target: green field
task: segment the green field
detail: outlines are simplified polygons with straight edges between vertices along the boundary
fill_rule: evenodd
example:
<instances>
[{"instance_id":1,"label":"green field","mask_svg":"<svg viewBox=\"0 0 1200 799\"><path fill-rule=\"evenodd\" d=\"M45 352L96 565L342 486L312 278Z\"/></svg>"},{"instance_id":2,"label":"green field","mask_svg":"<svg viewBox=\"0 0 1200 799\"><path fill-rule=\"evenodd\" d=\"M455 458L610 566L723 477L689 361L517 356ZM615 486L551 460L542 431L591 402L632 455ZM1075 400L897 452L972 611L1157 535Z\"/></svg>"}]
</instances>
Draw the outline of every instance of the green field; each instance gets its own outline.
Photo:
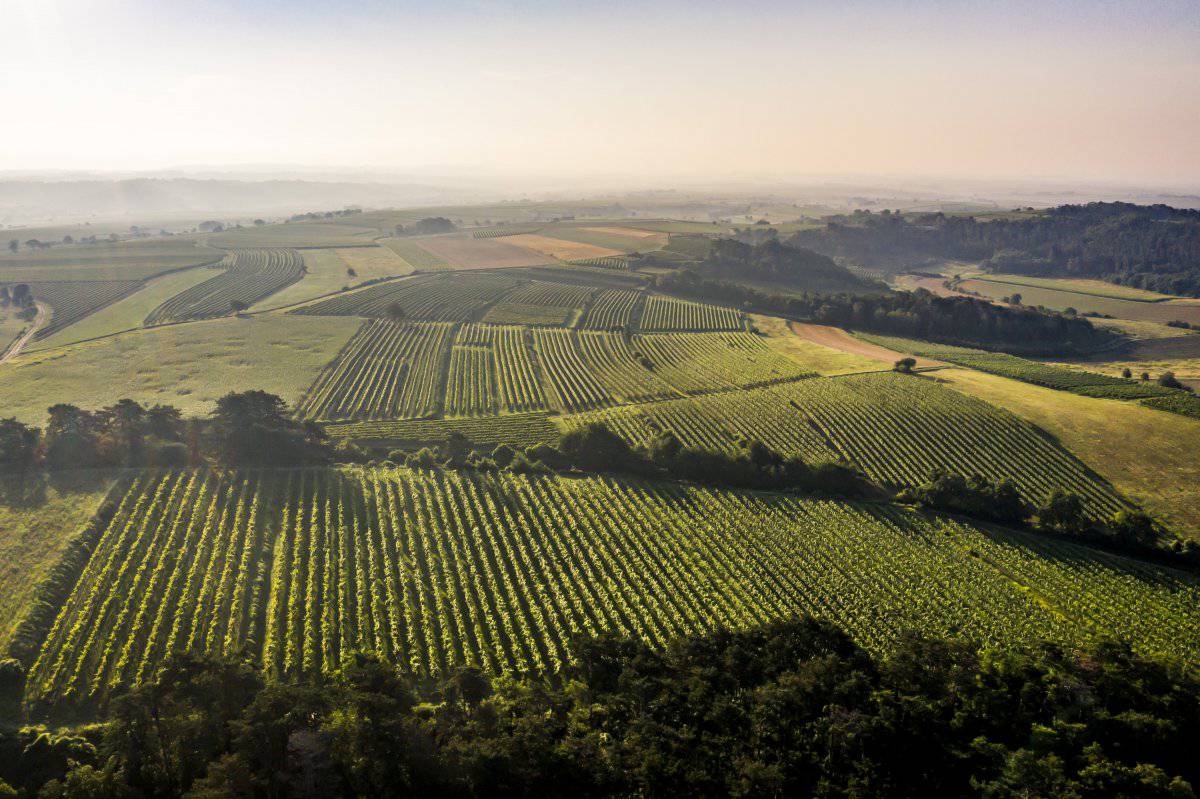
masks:
<instances>
[{"instance_id":1,"label":"green field","mask_svg":"<svg viewBox=\"0 0 1200 799\"><path fill-rule=\"evenodd\" d=\"M112 482L110 475L66 472L48 480L41 475L26 479L12 475L0 475L0 652L4 651L13 632L26 612L39 584L55 566L68 544L95 512Z\"/></svg>"},{"instance_id":2,"label":"green field","mask_svg":"<svg viewBox=\"0 0 1200 799\"><path fill-rule=\"evenodd\" d=\"M29 350L46 349L141 327L145 319L154 309L174 296L212 277L212 271L201 268L194 268L161 276L147 281L144 287L107 306L95 311L69 326L31 344Z\"/></svg>"},{"instance_id":3,"label":"green field","mask_svg":"<svg viewBox=\"0 0 1200 799\"><path fill-rule=\"evenodd\" d=\"M275 393L294 404L360 324L360 320L334 317L257 316L250 318L231 318L145 329L55 349L25 354L0 366L0 404L6 416L12 415L28 423L43 425L47 407L60 402L94 410L128 396L144 404L167 403L178 407L186 414L209 413L216 398L230 391L261 389Z\"/></svg>"},{"instance_id":4,"label":"green field","mask_svg":"<svg viewBox=\"0 0 1200 799\"><path fill-rule=\"evenodd\" d=\"M1172 321L1183 321L1200 324L1200 302L1183 300L1162 302L1150 302L1115 298L1093 294L1029 286L1018 286L980 277L964 280L960 288L997 300L1014 293L1021 294L1023 304L1029 306L1043 306L1056 310L1074 308L1081 314L1091 312L1108 315L1121 319L1164 323Z\"/></svg>"},{"instance_id":5,"label":"green field","mask_svg":"<svg viewBox=\"0 0 1200 799\"><path fill-rule=\"evenodd\" d=\"M677 636L723 627L743 628L804 613L834 620L871 651L886 651L904 630L913 628L1007 647L1044 638L1071 645L1112 634L1130 639L1136 651L1200 657L1200 582L1194 577L1031 534L980 527L890 507L598 477L571 479L416 470L347 468L216 474L205 471L143 473L126 494L31 665L26 696L43 707L102 700L119 686L144 682L175 651L247 653L269 674L295 676L333 671L347 652L377 652L406 673L432 677L469 664L491 673L555 672L572 660L571 636L612 630L661 647Z\"/></svg>"},{"instance_id":6,"label":"green field","mask_svg":"<svg viewBox=\"0 0 1200 799\"><path fill-rule=\"evenodd\" d=\"M423 271L445 269L450 267L444 260L422 248L417 240L406 238L386 238L379 243L392 251L415 270Z\"/></svg>"},{"instance_id":7,"label":"green field","mask_svg":"<svg viewBox=\"0 0 1200 799\"><path fill-rule=\"evenodd\" d=\"M345 224L297 222L228 230L210 235L203 240L211 246L228 249L247 248L309 248L332 247L370 246L381 235L378 229Z\"/></svg>"},{"instance_id":8,"label":"green field","mask_svg":"<svg viewBox=\"0 0 1200 799\"><path fill-rule=\"evenodd\" d=\"M1163 294L1156 292L1094 279L1048 278L992 273L975 276L990 281L1031 288L1038 288L1082 294L1113 299L1153 302L1175 299L1172 295Z\"/></svg>"},{"instance_id":9,"label":"green field","mask_svg":"<svg viewBox=\"0 0 1200 799\"><path fill-rule=\"evenodd\" d=\"M245 310L278 291L301 280L305 267L303 259L298 251L286 249L257 249L253 250L237 250L229 253L209 279L187 289L164 302L148 314L145 321L147 325L182 320L211 318L230 314L238 303Z\"/></svg>"},{"instance_id":10,"label":"green field","mask_svg":"<svg viewBox=\"0 0 1200 799\"><path fill-rule=\"evenodd\" d=\"M69 281L111 281L142 280L170 271L219 261L224 254L219 250L197 246L195 242L187 239L168 238L93 245L61 245L48 250L8 252L0 253L0 282Z\"/></svg>"}]
</instances>

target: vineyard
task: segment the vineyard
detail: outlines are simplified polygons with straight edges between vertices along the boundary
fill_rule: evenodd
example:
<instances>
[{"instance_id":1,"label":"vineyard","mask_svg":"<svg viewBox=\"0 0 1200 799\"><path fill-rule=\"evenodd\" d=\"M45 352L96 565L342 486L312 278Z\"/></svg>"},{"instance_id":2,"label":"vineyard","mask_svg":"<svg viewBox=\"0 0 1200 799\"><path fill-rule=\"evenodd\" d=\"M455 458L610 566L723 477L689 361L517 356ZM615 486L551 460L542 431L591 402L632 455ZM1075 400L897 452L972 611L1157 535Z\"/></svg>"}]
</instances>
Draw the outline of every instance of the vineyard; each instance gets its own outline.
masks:
<instances>
[{"instance_id":1,"label":"vineyard","mask_svg":"<svg viewBox=\"0 0 1200 799\"><path fill-rule=\"evenodd\" d=\"M129 280L112 281L87 281L35 282L27 284L34 299L52 307L50 322L35 334L35 339L44 339L102 308L118 301L143 287L144 282Z\"/></svg>"},{"instance_id":2,"label":"vineyard","mask_svg":"<svg viewBox=\"0 0 1200 799\"><path fill-rule=\"evenodd\" d=\"M1141 404L1157 409L1195 418L1200 420L1200 398L1195 395L1179 391L1175 391L1169 396L1147 399L1143 400Z\"/></svg>"},{"instance_id":3,"label":"vineyard","mask_svg":"<svg viewBox=\"0 0 1200 799\"><path fill-rule=\"evenodd\" d=\"M472 237L476 239L482 239L501 238L511 236L526 234L533 234L538 232L543 228L537 227L528 227L526 228L498 228L482 230L477 230L472 232Z\"/></svg>"},{"instance_id":4,"label":"vineyard","mask_svg":"<svg viewBox=\"0 0 1200 799\"><path fill-rule=\"evenodd\" d=\"M1038 428L998 408L924 380L880 373L848 377L807 379L756 390L724 393L567 416L562 422L569 428L593 420L603 421L633 444L645 445L661 430L670 430L687 446L730 451L743 437L758 440L780 452L800 456L809 462L840 461L853 465L881 484L902 487L920 484L937 466L969 476L979 474L993 480L1011 478L1030 502L1041 503L1055 487L1080 494L1091 517L1104 520L1125 505L1114 489Z\"/></svg>"},{"instance_id":5,"label":"vineyard","mask_svg":"<svg viewBox=\"0 0 1200 799\"><path fill-rule=\"evenodd\" d=\"M406 319L433 321L468 321L506 292L521 284L520 280L496 270L491 272L474 272L422 275L372 286L362 290L346 293L290 311L295 314L381 317L389 315L393 307L398 307Z\"/></svg>"},{"instance_id":6,"label":"vineyard","mask_svg":"<svg viewBox=\"0 0 1200 799\"><path fill-rule=\"evenodd\" d=\"M635 324L639 301L645 297L644 293L626 290L607 290L600 293L588 308L579 324L581 328L595 330L616 330L632 328Z\"/></svg>"},{"instance_id":7,"label":"vineyard","mask_svg":"<svg viewBox=\"0 0 1200 799\"><path fill-rule=\"evenodd\" d=\"M533 281L506 294L501 301L491 308L483 318L484 322L499 324L524 324L536 326L560 326L569 322L588 301L595 289L578 285L541 281Z\"/></svg>"},{"instance_id":8,"label":"vineyard","mask_svg":"<svg viewBox=\"0 0 1200 799\"><path fill-rule=\"evenodd\" d=\"M341 419L371 419L424 416L439 412L442 394L444 366L453 328L449 323L400 324L379 320L371 320L364 323L342 350L333 364L322 373L299 405L298 414L304 418Z\"/></svg>"},{"instance_id":9,"label":"vineyard","mask_svg":"<svg viewBox=\"0 0 1200 799\"><path fill-rule=\"evenodd\" d=\"M861 339L895 350L950 363L1049 388L1096 398L1119 399L1133 399L1170 396L1178 392L1151 382L1114 377L1093 372L1064 368L1005 354L884 336L859 334Z\"/></svg>"},{"instance_id":10,"label":"vineyard","mask_svg":"<svg viewBox=\"0 0 1200 799\"><path fill-rule=\"evenodd\" d=\"M132 480L34 659L27 679L27 699L43 709L105 700L116 688L150 679L172 651L247 653L270 675L302 676L330 672L351 652L376 652L408 674L432 678L471 664L491 673L555 672L572 660L571 636L612 630L661 647L677 636L723 627L738 629L806 612L833 620L872 651L885 651L905 629L964 636L992 645L1014 645L1044 638L1071 645L1105 635L1128 638L1136 651L1200 657L1200 581L1195 577L1033 534L975 526L888 506L625 480L357 467L217 474L206 471L143 473Z\"/></svg>"},{"instance_id":11,"label":"vineyard","mask_svg":"<svg viewBox=\"0 0 1200 799\"><path fill-rule=\"evenodd\" d=\"M739 311L732 308L688 301L666 296L651 295L647 299L641 322L641 329L648 331L706 331L739 330L743 329L742 317Z\"/></svg>"},{"instance_id":12,"label":"vineyard","mask_svg":"<svg viewBox=\"0 0 1200 799\"><path fill-rule=\"evenodd\" d=\"M629 260L620 256L605 256L603 257L584 258L569 261L568 263L576 265L615 270L629 270Z\"/></svg>"},{"instance_id":13,"label":"vineyard","mask_svg":"<svg viewBox=\"0 0 1200 799\"><path fill-rule=\"evenodd\" d=\"M306 269L303 258L298 251L288 249L256 249L252 250L234 250L215 268L223 270L219 275L185 290L165 302L147 316L145 324L150 325L173 321L210 318L227 315L238 306L245 308L302 279Z\"/></svg>"},{"instance_id":14,"label":"vineyard","mask_svg":"<svg viewBox=\"0 0 1200 799\"><path fill-rule=\"evenodd\" d=\"M397 444L433 444L446 442L452 434L459 433L476 445L488 447L504 444L526 447L542 443L555 443L561 434L546 412L509 413L490 417L462 417L435 419L351 422L334 422L323 425L327 433L333 438L348 438L365 441L385 441Z\"/></svg>"}]
</instances>

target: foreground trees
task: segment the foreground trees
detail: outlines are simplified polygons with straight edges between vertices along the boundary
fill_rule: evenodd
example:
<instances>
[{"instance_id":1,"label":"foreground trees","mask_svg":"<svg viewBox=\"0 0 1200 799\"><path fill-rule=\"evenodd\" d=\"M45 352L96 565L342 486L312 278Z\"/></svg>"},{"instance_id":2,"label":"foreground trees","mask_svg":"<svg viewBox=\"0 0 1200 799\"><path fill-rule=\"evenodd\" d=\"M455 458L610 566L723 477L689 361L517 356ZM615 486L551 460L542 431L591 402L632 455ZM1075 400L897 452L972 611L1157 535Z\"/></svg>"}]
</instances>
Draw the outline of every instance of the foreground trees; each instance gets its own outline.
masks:
<instances>
[{"instance_id":1,"label":"foreground trees","mask_svg":"<svg viewBox=\"0 0 1200 799\"><path fill-rule=\"evenodd\" d=\"M578 661L554 685L532 678L493 685L471 668L458 671L424 696L377 659L350 655L334 678L321 685L263 684L256 672L235 661L176 660L154 684L129 693L115 706L107 726L84 737L24 731L0 738L0 777L29 795L58 796L561 796L898 796L1191 797L1200 772L1191 749L1200 731L1200 680L1176 663L1136 658L1123 645L1104 643L1074 654L1049 646L1018 652L980 651L965 643L910 637L889 657L873 659L828 623L801 619L742 633L719 631L656 651L633 641L605 636L580 642Z\"/></svg>"}]
</instances>

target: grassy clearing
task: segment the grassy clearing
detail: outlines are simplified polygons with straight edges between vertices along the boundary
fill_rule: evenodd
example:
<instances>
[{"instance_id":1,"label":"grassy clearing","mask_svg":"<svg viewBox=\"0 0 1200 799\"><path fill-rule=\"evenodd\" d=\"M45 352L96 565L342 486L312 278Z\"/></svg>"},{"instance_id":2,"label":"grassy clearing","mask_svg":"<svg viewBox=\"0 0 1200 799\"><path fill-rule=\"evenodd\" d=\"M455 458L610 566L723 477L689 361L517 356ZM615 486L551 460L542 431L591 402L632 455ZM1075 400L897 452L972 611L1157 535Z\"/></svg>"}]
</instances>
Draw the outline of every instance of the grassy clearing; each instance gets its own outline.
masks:
<instances>
[{"instance_id":1,"label":"grassy clearing","mask_svg":"<svg viewBox=\"0 0 1200 799\"><path fill-rule=\"evenodd\" d=\"M57 561L71 539L95 512L111 483L111 477L105 473L57 473L49 483L41 476L24 484L9 478L0 479L0 652L6 647L12 633L23 617L23 610L34 594L38 585Z\"/></svg>"},{"instance_id":2,"label":"grassy clearing","mask_svg":"<svg viewBox=\"0 0 1200 799\"><path fill-rule=\"evenodd\" d=\"M1053 390L969 369L945 369L935 374L949 386L1012 412L1042 427L1124 494L1183 533L1200 537L1200 463L1195 454L1200 451L1200 421L1130 402L1091 398Z\"/></svg>"},{"instance_id":3,"label":"grassy clearing","mask_svg":"<svg viewBox=\"0 0 1200 799\"><path fill-rule=\"evenodd\" d=\"M389 249L382 247L357 247L353 248L300 250L307 271L301 280L264 299L254 306L252 310L267 310L284 307L338 292L347 287L352 288L368 281L407 275L413 272L412 266ZM346 271L352 267L357 274L352 278Z\"/></svg>"},{"instance_id":4,"label":"grassy clearing","mask_svg":"<svg viewBox=\"0 0 1200 799\"><path fill-rule=\"evenodd\" d=\"M978 276L992 282L997 282L1027 287L1049 289L1084 294L1113 299L1156 302L1175 298L1173 296L1152 291L1091 279L1053 278L1032 277L1019 275L989 273Z\"/></svg>"},{"instance_id":5,"label":"grassy clearing","mask_svg":"<svg viewBox=\"0 0 1200 799\"><path fill-rule=\"evenodd\" d=\"M804 339L796 335L784 319L756 314L751 314L750 318L753 325L764 336L763 340L769 347L802 365L806 369L821 375L834 375L868 371L875 371L889 368L888 364L871 358L834 349Z\"/></svg>"},{"instance_id":6,"label":"grassy clearing","mask_svg":"<svg viewBox=\"0 0 1200 799\"><path fill-rule=\"evenodd\" d=\"M197 246L195 242L185 239L158 239L154 240L91 245L61 245L52 249L34 252L22 250L14 254L6 252L0 255L0 282L143 280L173 270L219 261L222 255L221 251Z\"/></svg>"},{"instance_id":7,"label":"grassy clearing","mask_svg":"<svg viewBox=\"0 0 1200 799\"><path fill-rule=\"evenodd\" d=\"M360 324L360 320L334 317L263 316L230 318L145 329L61 348L26 354L0 367L0 408L27 423L44 424L46 407L61 402L96 409L126 396L147 404L169 403L189 414L209 413L216 398L230 391L262 389L279 395L294 404Z\"/></svg>"},{"instance_id":8,"label":"grassy clearing","mask_svg":"<svg viewBox=\"0 0 1200 799\"><path fill-rule=\"evenodd\" d=\"M3 354L13 341L30 323L18 317L16 309L10 307L0 308L0 354Z\"/></svg>"},{"instance_id":9,"label":"grassy clearing","mask_svg":"<svg viewBox=\"0 0 1200 799\"><path fill-rule=\"evenodd\" d=\"M379 243L392 251L415 270L424 271L450 268L450 264L443 258L421 247L418 241L410 238L386 238Z\"/></svg>"},{"instance_id":10,"label":"grassy clearing","mask_svg":"<svg viewBox=\"0 0 1200 799\"><path fill-rule=\"evenodd\" d=\"M350 279L350 285L356 285L364 281L386 277L393 277L411 274L414 270L413 266L403 259L394 251L385 247L358 247L339 249L335 251L347 269L354 269L356 276Z\"/></svg>"},{"instance_id":11,"label":"grassy clearing","mask_svg":"<svg viewBox=\"0 0 1200 799\"><path fill-rule=\"evenodd\" d=\"M166 300L214 276L211 270L197 268L162 276L149 281L144 288L118 301L91 314L29 347L30 351L50 348L141 327L146 316Z\"/></svg>"}]
</instances>

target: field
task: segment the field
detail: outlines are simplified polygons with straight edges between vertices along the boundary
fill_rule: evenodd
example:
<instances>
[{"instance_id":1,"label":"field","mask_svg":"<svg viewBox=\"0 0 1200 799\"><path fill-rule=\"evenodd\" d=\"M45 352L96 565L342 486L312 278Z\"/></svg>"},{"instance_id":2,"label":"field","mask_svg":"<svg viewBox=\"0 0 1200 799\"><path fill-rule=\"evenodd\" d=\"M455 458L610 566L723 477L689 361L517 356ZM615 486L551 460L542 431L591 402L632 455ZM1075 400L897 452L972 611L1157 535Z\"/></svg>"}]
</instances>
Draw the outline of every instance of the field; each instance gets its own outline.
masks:
<instances>
[{"instance_id":1,"label":"field","mask_svg":"<svg viewBox=\"0 0 1200 799\"><path fill-rule=\"evenodd\" d=\"M30 603L38 585L53 569L69 543L96 511L111 483L111 476L79 472L57 475L51 483L39 478L25 479L10 475L0 476L0 652L4 651Z\"/></svg>"},{"instance_id":2,"label":"field","mask_svg":"<svg viewBox=\"0 0 1200 799\"><path fill-rule=\"evenodd\" d=\"M300 253L294 250L277 249L273 250L238 250L229 254L220 266L223 272L182 292L163 303L146 317L145 324L149 325L188 319L201 319L227 315L232 312L236 303L247 309L263 299L303 278L305 266Z\"/></svg>"},{"instance_id":3,"label":"field","mask_svg":"<svg viewBox=\"0 0 1200 799\"><path fill-rule=\"evenodd\" d=\"M641 322L642 329L649 331L696 331L739 330L743 329L742 316L740 312L732 308L688 301L666 296L651 295L647 299Z\"/></svg>"},{"instance_id":4,"label":"field","mask_svg":"<svg viewBox=\"0 0 1200 799\"><path fill-rule=\"evenodd\" d=\"M228 318L140 330L47 351L28 353L0 366L0 404L4 416L14 416L28 423L44 425L46 408L57 403L71 403L91 410L127 397L146 404L165 403L177 406L187 415L209 413L216 398L228 392L261 389L277 394L294 404L362 322L354 318L259 316L251 318Z\"/></svg>"},{"instance_id":5,"label":"field","mask_svg":"<svg viewBox=\"0 0 1200 799\"><path fill-rule=\"evenodd\" d=\"M6 351L17 337L27 328L30 323L20 318L15 308L10 307L0 307L0 356Z\"/></svg>"},{"instance_id":6,"label":"field","mask_svg":"<svg viewBox=\"0 0 1200 799\"><path fill-rule=\"evenodd\" d=\"M961 288L995 299L1015 293L1021 294L1023 305L1034 306L1041 305L1058 311L1073 306L1079 313L1094 312L1123 319L1164 323L1177 320L1200 324L1200 303L1184 301L1152 302L1129 300L1061 290L1028 286L1020 286L979 278L964 280Z\"/></svg>"},{"instance_id":7,"label":"field","mask_svg":"<svg viewBox=\"0 0 1200 799\"><path fill-rule=\"evenodd\" d=\"M548 226L541 233L560 241L573 242L616 251L621 253L653 251L659 248L667 241L667 236L661 233L623 226L607 225L582 226L577 223Z\"/></svg>"},{"instance_id":8,"label":"field","mask_svg":"<svg viewBox=\"0 0 1200 799\"><path fill-rule=\"evenodd\" d=\"M220 261L223 253L216 249L197 247L195 242L187 239L169 238L89 245L61 245L48 250L0 253L0 282L63 281L121 281L142 280L170 271Z\"/></svg>"},{"instance_id":9,"label":"field","mask_svg":"<svg viewBox=\"0 0 1200 799\"><path fill-rule=\"evenodd\" d=\"M381 245L389 249L416 271L428 271L448 268L449 264L443 259L420 246L418 240L407 238L388 238L380 241Z\"/></svg>"},{"instance_id":10,"label":"field","mask_svg":"<svg viewBox=\"0 0 1200 799\"><path fill-rule=\"evenodd\" d=\"M579 259L600 258L621 255L623 250L581 242L570 241L546 235L532 234L520 234L508 238L507 241L550 258L566 261Z\"/></svg>"},{"instance_id":11,"label":"field","mask_svg":"<svg viewBox=\"0 0 1200 799\"><path fill-rule=\"evenodd\" d=\"M1100 280L1076 278L1049 278L993 273L987 273L974 276L988 281L1022 287L1047 289L1113 299L1153 302L1176 299L1170 295Z\"/></svg>"},{"instance_id":12,"label":"field","mask_svg":"<svg viewBox=\"0 0 1200 799\"><path fill-rule=\"evenodd\" d=\"M143 283L136 281L90 281L65 282L27 283L35 299L44 303L52 309L49 323L39 329L34 337L36 341L45 339L70 326L94 312L132 294L142 287Z\"/></svg>"},{"instance_id":13,"label":"field","mask_svg":"<svg viewBox=\"0 0 1200 799\"><path fill-rule=\"evenodd\" d=\"M304 315L385 316L393 305L398 305L407 319L434 321L471 321L506 292L520 284L520 280L501 271L496 273L477 272L447 275L420 275L374 286L344 294L296 309L290 313Z\"/></svg>"},{"instance_id":14,"label":"field","mask_svg":"<svg viewBox=\"0 0 1200 799\"><path fill-rule=\"evenodd\" d=\"M482 321L499 324L562 325L570 321L587 302L595 290L589 287L541 281L535 281L508 292L484 317Z\"/></svg>"},{"instance_id":15,"label":"field","mask_svg":"<svg viewBox=\"0 0 1200 799\"><path fill-rule=\"evenodd\" d=\"M1039 426L1111 483L1118 490L1185 536L1200 536L1200 504L1196 500L1195 486L1200 485L1200 463L1195 456L1200 450L1200 421L1144 407L1141 403L1098 399L1043 388L972 370L954 369L937 371L936 376L948 386L1017 415Z\"/></svg>"},{"instance_id":16,"label":"field","mask_svg":"<svg viewBox=\"0 0 1200 799\"><path fill-rule=\"evenodd\" d=\"M910 352L919 356L948 362L1044 387L1097 398L1128 399L1169 396L1177 392L1152 382L1121 378L1079 369L1066 368L1005 354L878 335L858 334L860 339L900 352Z\"/></svg>"},{"instance_id":17,"label":"field","mask_svg":"<svg viewBox=\"0 0 1200 799\"><path fill-rule=\"evenodd\" d=\"M798 326L781 318L752 314L749 317L752 328L762 335L762 341L781 354L801 364L807 369L821 375L831 375L873 371L889 368L897 358L896 354L890 353L883 360L865 355L848 352L818 343L800 335L793 328ZM822 328L839 333L852 342L862 343L837 328ZM819 328L823 326L808 325L802 327Z\"/></svg>"},{"instance_id":18,"label":"field","mask_svg":"<svg viewBox=\"0 0 1200 799\"><path fill-rule=\"evenodd\" d=\"M421 417L439 412L447 358L453 328L447 323L403 324L374 320L364 323L328 369L324 371L299 405L298 411L303 417L326 419L363 419Z\"/></svg>"},{"instance_id":19,"label":"field","mask_svg":"<svg viewBox=\"0 0 1200 799\"><path fill-rule=\"evenodd\" d=\"M377 229L355 226L351 224L327 224L302 222L279 224L228 230L210 235L205 241L212 246L227 249L250 248L296 248L370 246L381 234Z\"/></svg>"},{"instance_id":20,"label":"field","mask_svg":"<svg viewBox=\"0 0 1200 799\"><path fill-rule=\"evenodd\" d=\"M625 290L615 290L609 289L596 296L584 315L579 325L581 328L597 330L619 330L633 327L640 316L639 304L645 297L645 293Z\"/></svg>"},{"instance_id":21,"label":"field","mask_svg":"<svg viewBox=\"0 0 1200 799\"><path fill-rule=\"evenodd\" d=\"M462 434L472 442L482 446L493 446L503 444L525 447L545 442L550 443L557 441L560 433L546 412L514 413L491 417L466 417L424 420L407 420L323 423L323 427L331 437L352 439L369 442L390 442L396 444L431 444L444 443L454 433Z\"/></svg>"},{"instance_id":22,"label":"field","mask_svg":"<svg viewBox=\"0 0 1200 799\"><path fill-rule=\"evenodd\" d=\"M499 238L476 239L464 234L418 238L419 246L455 269L477 269L534 266L551 262L551 258L512 243L523 236Z\"/></svg>"},{"instance_id":23,"label":"field","mask_svg":"<svg viewBox=\"0 0 1200 799\"><path fill-rule=\"evenodd\" d=\"M835 621L871 651L884 651L909 627L1007 646L1044 638L1071 645L1109 634L1128 637L1138 652L1166 652L1193 659L1200 655L1200 585L1195 577L1111 556L1055 539L970 525L890 507L595 477L572 479L432 471L349 468L218 474L196 471L141 474L123 497L30 668L26 697L43 708L104 699L117 687L147 681L172 651L247 652L268 674L296 676L331 672L350 651L376 652L410 675L435 677L472 664L491 674L557 671L572 660L572 635L612 630L660 646L681 635L723 627L742 628L806 612Z\"/></svg>"},{"instance_id":24,"label":"field","mask_svg":"<svg viewBox=\"0 0 1200 799\"><path fill-rule=\"evenodd\" d=\"M147 315L172 297L210 278L212 271L201 268L193 268L160 276L149 280L139 289L104 307L94 311L65 328L49 335L26 349L31 350L49 348L108 335L141 327Z\"/></svg>"},{"instance_id":25,"label":"field","mask_svg":"<svg viewBox=\"0 0 1200 799\"><path fill-rule=\"evenodd\" d=\"M1200 420L1200 398L1193 394L1185 394L1177 393L1168 397L1161 397L1143 400L1142 404L1158 410L1162 410L1187 416Z\"/></svg>"}]
</instances>

